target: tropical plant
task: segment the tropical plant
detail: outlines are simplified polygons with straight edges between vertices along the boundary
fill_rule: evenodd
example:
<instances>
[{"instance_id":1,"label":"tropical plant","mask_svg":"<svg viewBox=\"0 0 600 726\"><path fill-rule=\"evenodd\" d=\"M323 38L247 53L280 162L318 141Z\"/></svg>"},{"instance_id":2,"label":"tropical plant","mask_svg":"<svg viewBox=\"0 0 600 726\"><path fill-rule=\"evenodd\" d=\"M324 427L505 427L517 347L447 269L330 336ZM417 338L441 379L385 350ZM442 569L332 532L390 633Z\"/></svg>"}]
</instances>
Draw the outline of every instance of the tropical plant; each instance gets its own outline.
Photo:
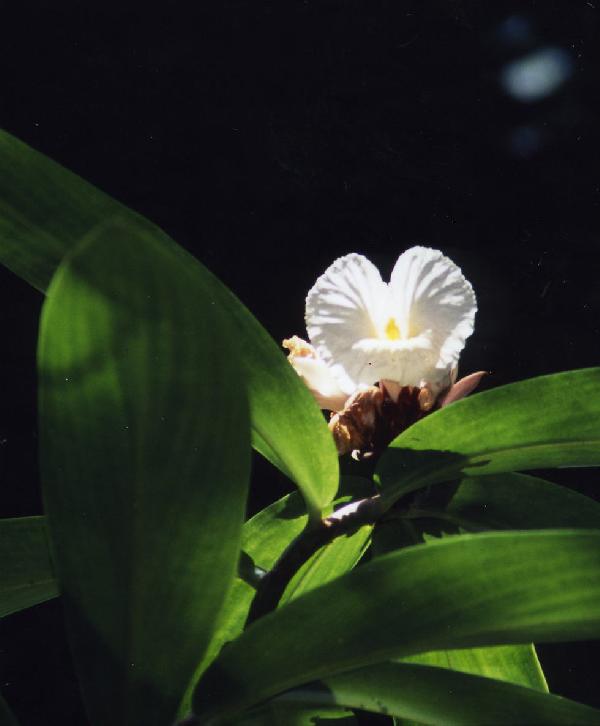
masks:
<instances>
[{"instance_id":1,"label":"tropical plant","mask_svg":"<svg viewBox=\"0 0 600 726\"><path fill-rule=\"evenodd\" d=\"M386 715L398 724L553 724L600 723L600 711L549 693L532 643L597 638L600 634L600 504L557 484L517 472L540 468L600 465L600 368L559 373L492 389L457 401L450 385L460 349L472 328L475 302L452 268L448 268L466 297L459 316L444 333L461 338L455 347L420 347L430 375L423 381L406 358L406 380L396 381L388 363L410 336L401 313L382 312L379 349L377 388L362 376L356 350L349 360L327 336L328 271L309 298L309 334L314 345L289 342L291 366L262 326L220 281L157 227L6 133L0 135L0 262L46 295L41 315L38 350L40 461L45 516L0 520L0 614L5 615L60 596L89 723L100 725L359 723L364 710ZM297 490L245 521L252 446L293 481ZM328 382L341 388L329 428L304 381L314 383L298 358L312 357L322 375L349 373ZM399 423L380 411L413 411ZM417 248L416 257L440 262L439 254ZM362 415L368 403L378 411L377 425ZM0 720L17 723L3 701ZM367 268L364 258L349 257L344 264ZM335 444L362 461L338 456ZM350 419L359 429L348 435Z\"/></svg>"}]
</instances>

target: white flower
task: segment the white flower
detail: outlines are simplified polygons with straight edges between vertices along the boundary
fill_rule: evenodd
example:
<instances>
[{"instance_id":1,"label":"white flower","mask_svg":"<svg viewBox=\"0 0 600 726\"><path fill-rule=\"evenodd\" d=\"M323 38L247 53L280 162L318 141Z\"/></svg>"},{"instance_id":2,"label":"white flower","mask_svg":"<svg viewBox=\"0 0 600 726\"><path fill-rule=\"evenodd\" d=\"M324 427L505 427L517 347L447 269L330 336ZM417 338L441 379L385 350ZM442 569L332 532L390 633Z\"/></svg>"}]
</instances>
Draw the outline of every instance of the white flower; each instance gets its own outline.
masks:
<instances>
[{"instance_id":1,"label":"white flower","mask_svg":"<svg viewBox=\"0 0 600 726\"><path fill-rule=\"evenodd\" d=\"M317 280L306 298L306 326L311 345L301 342L311 352L300 355L292 350L290 360L323 407L339 410L339 400L379 381L391 390L404 386L427 387L436 394L452 382L465 340L472 332L477 307L473 289L456 265L439 251L422 247L413 247L402 254L394 266L389 283L385 283L376 267L362 255L350 254L336 260Z\"/></svg>"},{"instance_id":2,"label":"white flower","mask_svg":"<svg viewBox=\"0 0 600 726\"><path fill-rule=\"evenodd\" d=\"M321 408L332 410L340 410L349 396L342 391L337 381L329 368L317 355L314 347L297 336L283 341L283 346L289 350L288 360L307 385Z\"/></svg>"}]
</instances>

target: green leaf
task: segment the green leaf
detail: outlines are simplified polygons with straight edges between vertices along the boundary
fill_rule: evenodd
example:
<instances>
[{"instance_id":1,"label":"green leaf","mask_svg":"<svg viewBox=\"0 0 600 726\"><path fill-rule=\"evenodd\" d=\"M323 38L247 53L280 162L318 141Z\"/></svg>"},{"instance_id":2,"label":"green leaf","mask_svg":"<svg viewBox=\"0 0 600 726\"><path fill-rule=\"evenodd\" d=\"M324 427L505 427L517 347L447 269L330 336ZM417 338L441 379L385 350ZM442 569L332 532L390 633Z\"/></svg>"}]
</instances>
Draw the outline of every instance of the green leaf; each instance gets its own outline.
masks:
<instances>
[{"instance_id":1,"label":"green leaf","mask_svg":"<svg viewBox=\"0 0 600 726\"><path fill-rule=\"evenodd\" d=\"M265 570L271 569L284 550L305 527L308 520L304 503L296 492L282 498L262 510L244 524L242 532L242 550L253 564ZM368 544L371 527L362 527L359 531L348 537L339 538L317 552L300 570L290 583L283 596L282 602L296 597L345 573L355 565ZM255 589L242 579L236 578L220 613L212 641L197 669L193 685L218 654L225 643L232 641L242 633L250 605L255 594ZM342 483L343 496L338 499L330 509L347 502L350 497L360 498L370 495L370 482L356 477L346 477ZM191 709L191 692L184 699L180 712L181 717Z\"/></svg>"},{"instance_id":2,"label":"green leaf","mask_svg":"<svg viewBox=\"0 0 600 726\"><path fill-rule=\"evenodd\" d=\"M306 500L311 515L316 517L321 509L332 501L338 486L338 457L331 435L315 402L274 341L253 316L228 289L196 260L154 225L78 177L8 134L0 131L0 262L44 292L55 270L64 256L88 233L109 220L121 220L152 236L179 256L198 285L227 311L233 320L240 351L237 363L246 379L253 427L253 445L297 484Z\"/></svg>"},{"instance_id":3,"label":"green leaf","mask_svg":"<svg viewBox=\"0 0 600 726\"><path fill-rule=\"evenodd\" d=\"M246 378L253 431L252 443L255 448L297 484L305 500L311 518L320 517L322 510L333 500L339 485L338 454L322 414L305 385L289 364L270 336L242 304L211 274L211 293L232 319L240 345L241 357L239 362ZM198 263L191 268L196 276L201 268Z\"/></svg>"},{"instance_id":4,"label":"green leaf","mask_svg":"<svg viewBox=\"0 0 600 726\"><path fill-rule=\"evenodd\" d=\"M519 533L496 533L450 537L435 543L414 546L382 557L300 597L254 623L245 633L223 650L199 684L194 697L195 712L207 719L213 716L228 717L284 690L342 671L426 651L540 641L556 641L592 638L600 636L600 532L562 530Z\"/></svg>"},{"instance_id":5,"label":"green leaf","mask_svg":"<svg viewBox=\"0 0 600 726\"><path fill-rule=\"evenodd\" d=\"M563 726L567 724L600 724L600 711L567 699L501 681L423 665L393 664L380 664L335 676L279 697L275 702L347 706L416 720L421 723L436 725L477 726L482 723L501 726L529 724L543 724L547 726Z\"/></svg>"},{"instance_id":6,"label":"green leaf","mask_svg":"<svg viewBox=\"0 0 600 726\"><path fill-rule=\"evenodd\" d=\"M527 645L508 645L482 648L460 649L428 652L403 658L403 662L417 664L436 666L470 674L491 678L535 689L544 692L549 690L533 644Z\"/></svg>"},{"instance_id":7,"label":"green leaf","mask_svg":"<svg viewBox=\"0 0 600 726\"><path fill-rule=\"evenodd\" d=\"M44 517L35 517L0 519L0 616L4 616L58 596L58 587L51 562Z\"/></svg>"},{"instance_id":8,"label":"green leaf","mask_svg":"<svg viewBox=\"0 0 600 726\"><path fill-rule=\"evenodd\" d=\"M72 646L90 718L94 723L165 724L171 720L201 653L208 646L218 611L233 580L237 564L249 473L249 424L243 381L239 374L230 323L190 276L187 267L151 235L121 223L94 233L62 263L50 287L42 315L39 350L41 457L45 505Z\"/></svg>"},{"instance_id":9,"label":"green leaf","mask_svg":"<svg viewBox=\"0 0 600 726\"><path fill-rule=\"evenodd\" d=\"M242 532L242 549L250 558L255 565L265 570L269 570L292 540L304 529L307 521L306 508L301 498L296 493L286 496L262 510L244 524ZM197 670L194 681L196 681L218 654L225 643L232 641L242 633L250 605L256 590L243 580L236 578L219 613L217 625L211 642ZM180 715L189 712L190 698L186 698Z\"/></svg>"},{"instance_id":10,"label":"green leaf","mask_svg":"<svg viewBox=\"0 0 600 726\"><path fill-rule=\"evenodd\" d=\"M530 379L497 388L465 398L424 418L397 437L382 456L377 466L376 479L381 485L383 496L390 504L406 493L428 485L457 478L464 475L475 476L518 470L572 466L600 466L600 435L597 423L600 412L600 368L591 368Z\"/></svg>"},{"instance_id":11,"label":"green leaf","mask_svg":"<svg viewBox=\"0 0 600 726\"><path fill-rule=\"evenodd\" d=\"M18 726L18 723L14 715L5 700L0 695L0 726Z\"/></svg>"},{"instance_id":12,"label":"green leaf","mask_svg":"<svg viewBox=\"0 0 600 726\"><path fill-rule=\"evenodd\" d=\"M511 645L481 648L447 650L424 653L407 657L403 661L449 668L458 671L494 678L537 689L547 692L548 688L533 645ZM374 531L372 552L377 556L401 547L413 545L417 541L433 542L437 540L429 538L423 541L423 534L430 521L418 520L394 519L379 523Z\"/></svg>"},{"instance_id":13,"label":"green leaf","mask_svg":"<svg viewBox=\"0 0 600 726\"><path fill-rule=\"evenodd\" d=\"M424 514L443 518L474 531L486 529L540 529L562 527L600 528L600 504L574 491L539 478L521 474L508 473L463 479L455 490L445 510L439 512L423 510ZM503 646L494 648L446 651L422 654L405 659L410 662L440 666L508 681L535 688L547 689L533 646Z\"/></svg>"},{"instance_id":14,"label":"green leaf","mask_svg":"<svg viewBox=\"0 0 600 726\"><path fill-rule=\"evenodd\" d=\"M129 215L141 218L74 174L53 162L6 132L0 130L0 258L3 264L42 292L46 290L56 269L67 252L93 229L109 220Z\"/></svg>"},{"instance_id":15,"label":"green leaf","mask_svg":"<svg viewBox=\"0 0 600 726\"><path fill-rule=\"evenodd\" d=\"M280 601L281 605L306 593L313 589L333 580L352 569L362 557L369 545L372 525L365 525L352 534L337 538L317 552L300 568L287 587Z\"/></svg>"},{"instance_id":16,"label":"green leaf","mask_svg":"<svg viewBox=\"0 0 600 726\"><path fill-rule=\"evenodd\" d=\"M317 710L312 706L294 702L274 699L259 707L238 717L232 722L230 726L358 726L358 721L351 711L336 707L329 707L322 706Z\"/></svg>"},{"instance_id":17,"label":"green leaf","mask_svg":"<svg viewBox=\"0 0 600 726\"><path fill-rule=\"evenodd\" d=\"M285 475L293 481L294 477L280 456L276 453L262 436L256 428L253 428L252 433L252 446L257 451L266 459L277 468Z\"/></svg>"},{"instance_id":18,"label":"green leaf","mask_svg":"<svg viewBox=\"0 0 600 726\"><path fill-rule=\"evenodd\" d=\"M505 473L481 477L470 477L462 480L441 516L447 516L457 524L465 524L470 528L493 529L541 529L567 527L576 528L600 528L600 503L567 488L536 477L515 473Z\"/></svg>"},{"instance_id":19,"label":"green leaf","mask_svg":"<svg viewBox=\"0 0 600 726\"><path fill-rule=\"evenodd\" d=\"M369 546L373 525L365 525L352 534L337 538L319 550L302 566L289 583L280 601L280 606L289 601L350 571L360 560ZM372 495L372 483L364 478L349 476L342 479L341 490L342 496L335 501L333 509L343 505Z\"/></svg>"}]
</instances>

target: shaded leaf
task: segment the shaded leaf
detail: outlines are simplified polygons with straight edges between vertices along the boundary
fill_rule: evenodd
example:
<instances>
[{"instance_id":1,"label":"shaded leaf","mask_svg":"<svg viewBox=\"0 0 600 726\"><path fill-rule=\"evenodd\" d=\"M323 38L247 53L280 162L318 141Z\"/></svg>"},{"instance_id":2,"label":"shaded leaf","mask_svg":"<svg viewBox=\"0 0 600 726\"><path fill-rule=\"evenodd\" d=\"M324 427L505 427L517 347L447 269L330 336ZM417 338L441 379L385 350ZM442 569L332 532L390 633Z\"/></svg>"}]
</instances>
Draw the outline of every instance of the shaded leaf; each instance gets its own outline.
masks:
<instances>
[{"instance_id":1,"label":"shaded leaf","mask_svg":"<svg viewBox=\"0 0 600 726\"><path fill-rule=\"evenodd\" d=\"M445 510L455 523L465 523L471 528L478 527L484 529L542 529L566 527L600 528L600 503L572 490L537 477L515 473L506 473L481 477L468 477L461 481Z\"/></svg>"},{"instance_id":2,"label":"shaded leaf","mask_svg":"<svg viewBox=\"0 0 600 726\"><path fill-rule=\"evenodd\" d=\"M270 570L284 550L305 527L308 520L304 503L297 492L284 497L262 510L244 524L242 532L242 549L252 563L264 570ZM320 550L304 565L285 591L282 602L298 596L343 574L353 567L360 557L368 543L371 527L363 527L352 536L339 538ZM218 654L225 643L232 641L242 633L250 605L255 594L255 589L237 577L220 612L217 626L209 647L196 672L194 684ZM356 477L347 477L342 483L343 496L336 500L334 507L346 503L349 497L369 496L371 483ZM189 712L191 705L191 692L184 699L180 712L182 716Z\"/></svg>"},{"instance_id":3,"label":"shaded leaf","mask_svg":"<svg viewBox=\"0 0 600 726\"><path fill-rule=\"evenodd\" d=\"M336 707L328 707L322 706L318 709L314 706L306 705L301 702L287 701L274 699L259 707L238 717L227 726L358 726L358 721L351 711Z\"/></svg>"},{"instance_id":4,"label":"shaded leaf","mask_svg":"<svg viewBox=\"0 0 600 726\"><path fill-rule=\"evenodd\" d=\"M288 363L279 347L253 316L228 289L193 257L150 222L117 202L93 186L5 132L0 132L0 262L39 289L45 291L53 274L63 257L80 242L84 236L110 220L121 220L138 229L140 234L149 234L159 243L179 256L198 286L224 308L232 319L241 353L236 362L245 377L249 397L255 447L299 486L313 516L333 499L338 487L338 458L334 443L320 411L303 383ZM108 245L104 254L110 254Z\"/></svg>"},{"instance_id":5,"label":"shaded leaf","mask_svg":"<svg viewBox=\"0 0 600 726\"><path fill-rule=\"evenodd\" d=\"M283 702L330 705L336 704L415 720L424 724L439 725L478 726L482 723L501 726L535 724L563 726L567 724L600 724L600 711L567 699L501 681L423 665L393 664L381 664L338 675L281 696L276 700Z\"/></svg>"},{"instance_id":6,"label":"shaded leaf","mask_svg":"<svg viewBox=\"0 0 600 726\"><path fill-rule=\"evenodd\" d=\"M190 280L187 266L150 235L123 224L108 226L91 236L62 263L51 285L42 315L39 349L41 456L45 506L66 613L68 630L90 719L96 723L164 724L171 720L199 657L210 639L218 610L234 577L238 556L249 474L249 424L244 387L236 367L238 355L231 342L231 327L218 306Z\"/></svg>"},{"instance_id":7,"label":"shaded leaf","mask_svg":"<svg viewBox=\"0 0 600 726\"><path fill-rule=\"evenodd\" d=\"M0 617L32 606L58 596L58 585L56 581L50 556L44 517L31 517L0 519Z\"/></svg>"},{"instance_id":8,"label":"shaded leaf","mask_svg":"<svg viewBox=\"0 0 600 726\"><path fill-rule=\"evenodd\" d=\"M320 411L308 390L266 331L241 303L211 274L210 293L229 315L233 323L243 356L238 361L245 376L249 399L253 433L252 442L255 448L298 485L306 502L309 514L314 517L320 516L321 510L333 500L339 486L338 456L333 440ZM197 262L192 269L197 277L202 269Z\"/></svg>"},{"instance_id":9,"label":"shaded leaf","mask_svg":"<svg viewBox=\"0 0 600 726\"><path fill-rule=\"evenodd\" d=\"M0 722L1 726L18 726L18 723L15 717L5 700L0 695Z\"/></svg>"},{"instance_id":10,"label":"shaded leaf","mask_svg":"<svg viewBox=\"0 0 600 726\"><path fill-rule=\"evenodd\" d=\"M4 131L0 131L0 258L4 265L41 291L46 290L55 271L67 252L92 230L112 219L130 215L142 221L140 217L76 175L70 172Z\"/></svg>"},{"instance_id":11,"label":"shaded leaf","mask_svg":"<svg viewBox=\"0 0 600 726\"><path fill-rule=\"evenodd\" d=\"M244 524L242 532L242 549L255 565L265 570L269 570L287 546L304 528L307 521L306 508L301 498L296 493L286 496L262 510ZM234 640L242 633L251 602L256 592L254 588L240 578L236 578L219 613L217 625L211 642L199 666L194 680L198 679L200 675L219 653L224 644ZM190 699L186 698L180 715L189 712Z\"/></svg>"}]
</instances>

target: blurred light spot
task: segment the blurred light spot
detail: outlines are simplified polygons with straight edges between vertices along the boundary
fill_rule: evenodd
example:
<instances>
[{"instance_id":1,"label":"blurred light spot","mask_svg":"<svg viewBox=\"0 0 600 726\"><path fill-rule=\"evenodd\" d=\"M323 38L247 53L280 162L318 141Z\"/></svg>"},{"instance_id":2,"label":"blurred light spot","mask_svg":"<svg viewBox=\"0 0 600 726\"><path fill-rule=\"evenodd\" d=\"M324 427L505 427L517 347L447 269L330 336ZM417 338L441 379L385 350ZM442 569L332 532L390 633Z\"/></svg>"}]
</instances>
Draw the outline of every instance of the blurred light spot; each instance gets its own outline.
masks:
<instances>
[{"instance_id":1,"label":"blurred light spot","mask_svg":"<svg viewBox=\"0 0 600 726\"><path fill-rule=\"evenodd\" d=\"M568 52L560 48L546 48L530 54L512 62L503 69L501 77L502 84L507 93L518 100L526 102L539 100L553 93L571 76L573 69L573 61Z\"/></svg>"},{"instance_id":2,"label":"blurred light spot","mask_svg":"<svg viewBox=\"0 0 600 726\"><path fill-rule=\"evenodd\" d=\"M497 28L497 34L502 41L510 45L523 45L528 43L532 37L531 27L530 23L525 17L518 15L512 15L504 20Z\"/></svg>"},{"instance_id":3,"label":"blurred light spot","mask_svg":"<svg viewBox=\"0 0 600 726\"><path fill-rule=\"evenodd\" d=\"M542 138L539 129L532 126L521 126L514 129L511 133L509 139L509 146L511 151L514 155L526 158L530 158L540 150L542 146Z\"/></svg>"}]
</instances>

